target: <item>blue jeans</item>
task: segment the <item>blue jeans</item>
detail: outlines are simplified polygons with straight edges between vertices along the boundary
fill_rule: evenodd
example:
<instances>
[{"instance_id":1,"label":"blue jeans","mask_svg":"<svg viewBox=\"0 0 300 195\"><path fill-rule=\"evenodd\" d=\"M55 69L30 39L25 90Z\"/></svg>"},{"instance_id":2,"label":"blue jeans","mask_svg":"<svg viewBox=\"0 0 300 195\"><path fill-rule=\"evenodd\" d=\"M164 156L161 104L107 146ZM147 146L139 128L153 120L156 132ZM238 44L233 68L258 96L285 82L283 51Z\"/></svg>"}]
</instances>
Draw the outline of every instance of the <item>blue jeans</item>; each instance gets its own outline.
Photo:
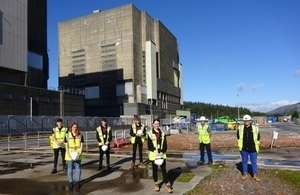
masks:
<instances>
[{"instance_id":1,"label":"blue jeans","mask_svg":"<svg viewBox=\"0 0 300 195\"><path fill-rule=\"evenodd\" d=\"M244 173L248 173L248 156L250 156L250 160L252 167L252 173L254 174L258 173L257 162L257 152L250 152L244 150L240 151L240 152L242 159L242 172Z\"/></svg>"},{"instance_id":2,"label":"blue jeans","mask_svg":"<svg viewBox=\"0 0 300 195\"><path fill-rule=\"evenodd\" d=\"M76 182L80 182L81 174L81 160L74 161L70 160L72 161L67 161L68 167L68 171L67 171L69 183L73 182L73 165L75 166Z\"/></svg>"},{"instance_id":3,"label":"blue jeans","mask_svg":"<svg viewBox=\"0 0 300 195\"><path fill-rule=\"evenodd\" d=\"M200 153L200 160L201 162L205 162L204 157L204 149L206 149L207 154L208 158L208 162L213 162L212 157L211 147L210 143L207 144L199 143Z\"/></svg>"}]
</instances>

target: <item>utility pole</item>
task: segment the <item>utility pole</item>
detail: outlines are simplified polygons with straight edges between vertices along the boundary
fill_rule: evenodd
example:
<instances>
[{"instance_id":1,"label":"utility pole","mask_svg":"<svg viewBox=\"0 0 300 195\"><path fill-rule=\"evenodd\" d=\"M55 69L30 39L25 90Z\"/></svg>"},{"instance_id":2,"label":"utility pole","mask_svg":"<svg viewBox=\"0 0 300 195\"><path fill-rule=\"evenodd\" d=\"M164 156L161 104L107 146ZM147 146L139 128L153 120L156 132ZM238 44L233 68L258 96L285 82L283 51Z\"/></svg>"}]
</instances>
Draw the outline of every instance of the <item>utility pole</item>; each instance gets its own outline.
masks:
<instances>
[{"instance_id":1,"label":"utility pole","mask_svg":"<svg viewBox=\"0 0 300 195\"><path fill-rule=\"evenodd\" d=\"M237 101L238 115L238 121L240 118L239 105L239 94L237 94Z\"/></svg>"}]
</instances>

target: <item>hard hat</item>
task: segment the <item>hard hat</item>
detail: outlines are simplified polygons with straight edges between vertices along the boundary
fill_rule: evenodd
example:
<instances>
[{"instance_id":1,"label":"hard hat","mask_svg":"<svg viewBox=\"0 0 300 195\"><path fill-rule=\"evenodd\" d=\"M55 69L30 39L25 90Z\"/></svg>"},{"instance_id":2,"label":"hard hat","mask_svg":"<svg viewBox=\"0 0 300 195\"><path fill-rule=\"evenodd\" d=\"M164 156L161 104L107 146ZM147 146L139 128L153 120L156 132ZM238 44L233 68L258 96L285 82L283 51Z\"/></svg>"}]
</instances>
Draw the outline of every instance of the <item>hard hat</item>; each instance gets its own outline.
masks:
<instances>
[{"instance_id":1,"label":"hard hat","mask_svg":"<svg viewBox=\"0 0 300 195\"><path fill-rule=\"evenodd\" d=\"M252 120L251 116L247 114L243 116L243 121Z\"/></svg>"},{"instance_id":2,"label":"hard hat","mask_svg":"<svg viewBox=\"0 0 300 195\"><path fill-rule=\"evenodd\" d=\"M107 145L102 145L101 149L103 150L101 151L105 151L109 148L108 147Z\"/></svg>"},{"instance_id":3,"label":"hard hat","mask_svg":"<svg viewBox=\"0 0 300 195\"><path fill-rule=\"evenodd\" d=\"M143 133L143 131L142 130L138 130L137 133L138 135L142 135Z\"/></svg>"},{"instance_id":4,"label":"hard hat","mask_svg":"<svg viewBox=\"0 0 300 195\"><path fill-rule=\"evenodd\" d=\"M163 158L159 157L157 157L154 162L156 165L161 166L163 164L164 160Z\"/></svg>"},{"instance_id":5,"label":"hard hat","mask_svg":"<svg viewBox=\"0 0 300 195\"><path fill-rule=\"evenodd\" d=\"M201 116L200 119L200 121L206 121L206 118L203 116Z\"/></svg>"},{"instance_id":6,"label":"hard hat","mask_svg":"<svg viewBox=\"0 0 300 195\"><path fill-rule=\"evenodd\" d=\"M71 153L71 159L75 161L75 159L76 161L79 155L77 151L75 151Z\"/></svg>"}]
</instances>

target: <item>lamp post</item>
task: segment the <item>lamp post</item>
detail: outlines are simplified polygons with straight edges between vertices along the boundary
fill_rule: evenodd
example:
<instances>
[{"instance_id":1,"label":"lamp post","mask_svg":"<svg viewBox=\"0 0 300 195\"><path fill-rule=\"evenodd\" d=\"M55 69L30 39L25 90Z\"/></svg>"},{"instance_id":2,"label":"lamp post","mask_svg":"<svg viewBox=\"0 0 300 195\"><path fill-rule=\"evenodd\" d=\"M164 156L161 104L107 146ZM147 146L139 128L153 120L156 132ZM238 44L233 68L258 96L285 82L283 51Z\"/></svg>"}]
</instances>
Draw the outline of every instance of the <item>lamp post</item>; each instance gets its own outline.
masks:
<instances>
[{"instance_id":1,"label":"lamp post","mask_svg":"<svg viewBox=\"0 0 300 195\"><path fill-rule=\"evenodd\" d=\"M237 94L237 102L238 116L238 121L240 117L239 106L239 94Z\"/></svg>"}]
</instances>

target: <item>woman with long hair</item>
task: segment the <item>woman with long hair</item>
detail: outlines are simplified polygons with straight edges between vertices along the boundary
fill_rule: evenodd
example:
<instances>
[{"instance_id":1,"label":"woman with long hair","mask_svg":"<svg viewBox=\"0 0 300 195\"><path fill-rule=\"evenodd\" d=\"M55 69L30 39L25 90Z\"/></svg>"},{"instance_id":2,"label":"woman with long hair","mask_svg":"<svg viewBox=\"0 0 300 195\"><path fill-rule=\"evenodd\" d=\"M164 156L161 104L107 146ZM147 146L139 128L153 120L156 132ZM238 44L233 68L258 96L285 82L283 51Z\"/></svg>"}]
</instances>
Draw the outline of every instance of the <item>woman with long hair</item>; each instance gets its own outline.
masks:
<instances>
[{"instance_id":1,"label":"woman with long hair","mask_svg":"<svg viewBox=\"0 0 300 195\"><path fill-rule=\"evenodd\" d=\"M65 138L65 142L66 154L65 159L67 163L68 167L67 173L68 177L69 185L69 189L73 189L73 165L75 168L75 175L76 173L75 182L75 186L77 190L81 187L80 183L81 175L81 161L83 156L82 154L83 150L83 146L84 140L83 135L79 132L78 125L77 123L72 123L69 131Z\"/></svg>"}]
</instances>

